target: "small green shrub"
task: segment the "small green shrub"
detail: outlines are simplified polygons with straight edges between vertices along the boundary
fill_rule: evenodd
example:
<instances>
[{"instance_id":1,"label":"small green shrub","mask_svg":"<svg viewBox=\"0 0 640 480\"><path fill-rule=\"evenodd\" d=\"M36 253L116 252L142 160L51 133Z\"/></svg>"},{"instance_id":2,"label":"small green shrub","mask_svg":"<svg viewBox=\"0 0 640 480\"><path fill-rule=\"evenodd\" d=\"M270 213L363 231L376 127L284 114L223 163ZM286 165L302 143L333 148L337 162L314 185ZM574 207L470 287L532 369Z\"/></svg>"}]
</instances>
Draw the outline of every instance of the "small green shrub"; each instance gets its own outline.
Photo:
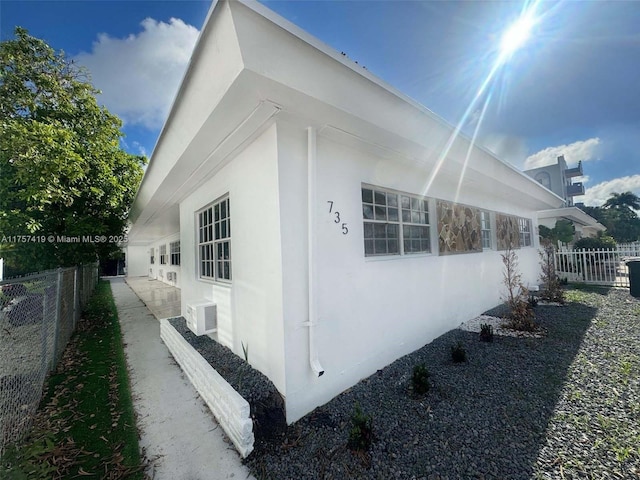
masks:
<instances>
[{"instance_id":1,"label":"small green shrub","mask_svg":"<svg viewBox=\"0 0 640 480\"><path fill-rule=\"evenodd\" d=\"M420 395L425 394L429 391L430 385L429 378L430 374L427 368L424 364L414 366L412 380L413 392Z\"/></svg>"},{"instance_id":2,"label":"small green shrub","mask_svg":"<svg viewBox=\"0 0 640 480\"><path fill-rule=\"evenodd\" d=\"M462 343L458 341L457 345L451 346L451 358L454 363L461 363L466 362L467 358L465 349Z\"/></svg>"},{"instance_id":3,"label":"small green shrub","mask_svg":"<svg viewBox=\"0 0 640 480\"><path fill-rule=\"evenodd\" d=\"M493 327L489 324L481 324L480 339L481 341L488 342L492 342L493 340L494 333L493 331Z\"/></svg>"},{"instance_id":4,"label":"small green shrub","mask_svg":"<svg viewBox=\"0 0 640 480\"><path fill-rule=\"evenodd\" d=\"M604 235L599 237L586 237L582 238L575 242L574 247L575 250L587 249L602 250L614 250L617 248L617 244L614 238L609 236Z\"/></svg>"},{"instance_id":5,"label":"small green shrub","mask_svg":"<svg viewBox=\"0 0 640 480\"><path fill-rule=\"evenodd\" d=\"M351 417L351 427L349 433L348 448L355 451L367 451L371 446L373 439L373 433L372 418L362 412L360 405L356 402L354 414Z\"/></svg>"}]
</instances>

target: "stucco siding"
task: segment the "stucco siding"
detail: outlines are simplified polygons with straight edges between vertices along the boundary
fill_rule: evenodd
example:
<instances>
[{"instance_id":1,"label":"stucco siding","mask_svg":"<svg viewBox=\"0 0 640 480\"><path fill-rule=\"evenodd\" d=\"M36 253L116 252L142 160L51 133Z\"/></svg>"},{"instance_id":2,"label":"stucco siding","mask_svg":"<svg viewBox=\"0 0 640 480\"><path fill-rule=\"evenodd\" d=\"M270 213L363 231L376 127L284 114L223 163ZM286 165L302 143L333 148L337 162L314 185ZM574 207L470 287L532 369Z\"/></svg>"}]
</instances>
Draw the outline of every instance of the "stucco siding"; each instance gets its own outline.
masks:
<instances>
[{"instance_id":1,"label":"stucco siding","mask_svg":"<svg viewBox=\"0 0 640 480\"><path fill-rule=\"evenodd\" d=\"M495 250L440 256L437 252L436 198L531 219L535 225L535 212L517 206L517 200L508 204L486 193L463 188L456 197L456 180L444 177L435 181L427 194L430 199L432 253L400 256L365 257L364 249L361 186L367 184L414 194L423 194L430 172L403 163L392 161L318 137L317 164L316 230L318 251L316 252L318 319L315 329L319 359L325 371L322 377L314 377L309 366L307 329L300 326L304 318L304 296L286 295L289 284L285 282L286 311L296 312L294 321L286 323L287 357L292 364L287 364L287 421L294 421L362 379L472 317L499 303L503 291L501 253ZM524 281L536 284L538 275L537 249L532 246L517 250ZM288 177L296 173L298 180L290 178L288 184L281 183L281 189L293 192L293 186L306 183L306 170L288 168ZM278 141L303 154L305 142L302 134ZM293 260L284 264L284 278L294 274L288 271L297 266ZM303 202L302 192L297 192L298 202Z\"/></svg>"},{"instance_id":2,"label":"stucco siding","mask_svg":"<svg viewBox=\"0 0 640 480\"><path fill-rule=\"evenodd\" d=\"M277 160L276 128L272 126L242 150L213 176L181 202L180 208L183 267L182 314L186 316L186 305L209 299L217 304L218 331L211 336L243 357L243 345L248 348L249 363L269 377L281 393L285 394L282 310L282 288L277 171ZM228 194L230 204L232 282L216 282L199 278L196 228L197 224L196 212Z\"/></svg>"}]
</instances>

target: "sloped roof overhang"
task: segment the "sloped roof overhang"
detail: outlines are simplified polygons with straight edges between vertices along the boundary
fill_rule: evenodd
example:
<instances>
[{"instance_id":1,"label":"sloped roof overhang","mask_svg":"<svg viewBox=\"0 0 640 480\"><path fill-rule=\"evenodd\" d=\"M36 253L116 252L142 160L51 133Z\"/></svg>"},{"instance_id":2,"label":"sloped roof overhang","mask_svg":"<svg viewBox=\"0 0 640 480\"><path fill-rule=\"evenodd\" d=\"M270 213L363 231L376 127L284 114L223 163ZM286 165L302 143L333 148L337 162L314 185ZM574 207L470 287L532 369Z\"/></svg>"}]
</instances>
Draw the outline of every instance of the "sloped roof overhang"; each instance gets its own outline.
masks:
<instances>
[{"instance_id":1,"label":"sloped roof overhang","mask_svg":"<svg viewBox=\"0 0 640 480\"><path fill-rule=\"evenodd\" d=\"M230 160L236 152L279 118L317 127L321 135L333 140L363 148L395 160L413 163L431 172L433 182L442 177L455 178L463 187L470 187L509 199L517 198L519 204L535 210L560 207L564 201L526 175L477 145L427 109L297 27L255 2L221 1L213 4L168 119L161 133L130 215L133 226L130 233L132 241L145 242L157 238L169 224L179 230L178 205L185 196ZM212 75L223 58L226 66L220 75ZM212 93L210 82L218 82Z\"/></svg>"}]
</instances>

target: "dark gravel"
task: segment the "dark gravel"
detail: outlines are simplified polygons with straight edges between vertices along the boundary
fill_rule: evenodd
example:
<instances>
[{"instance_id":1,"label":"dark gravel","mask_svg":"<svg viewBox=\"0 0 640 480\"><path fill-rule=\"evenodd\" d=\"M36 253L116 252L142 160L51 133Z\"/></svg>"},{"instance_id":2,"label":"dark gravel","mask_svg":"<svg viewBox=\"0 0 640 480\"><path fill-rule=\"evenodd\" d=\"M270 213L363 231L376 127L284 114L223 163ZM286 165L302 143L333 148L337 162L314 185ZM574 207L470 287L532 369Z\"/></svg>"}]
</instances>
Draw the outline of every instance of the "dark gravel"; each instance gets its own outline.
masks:
<instances>
[{"instance_id":1,"label":"dark gravel","mask_svg":"<svg viewBox=\"0 0 640 480\"><path fill-rule=\"evenodd\" d=\"M237 356L229 349L206 336L197 336L189 330L183 317L169 319L170 323L199 353L250 405L251 416L254 421L254 435L258 440L263 439L269 440L280 436L286 428L283 399L273 384L265 375L251 367L245 360Z\"/></svg>"},{"instance_id":2,"label":"dark gravel","mask_svg":"<svg viewBox=\"0 0 640 480\"><path fill-rule=\"evenodd\" d=\"M501 479L640 479L640 301L629 296L628 290L570 291L567 307L537 306L536 317L548 334L545 338L496 337L493 343L480 342L477 334L455 329L374 374L289 427L285 434L269 441L260 441L246 462L258 479ZM346 445L356 402L372 417L375 440L367 453L349 451ZM410 386L413 367L424 362L431 374L431 390L424 396L413 395ZM455 364L450 361L450 346L462 341L468 353L468 363Z\"/></svg>"}]
</instances>

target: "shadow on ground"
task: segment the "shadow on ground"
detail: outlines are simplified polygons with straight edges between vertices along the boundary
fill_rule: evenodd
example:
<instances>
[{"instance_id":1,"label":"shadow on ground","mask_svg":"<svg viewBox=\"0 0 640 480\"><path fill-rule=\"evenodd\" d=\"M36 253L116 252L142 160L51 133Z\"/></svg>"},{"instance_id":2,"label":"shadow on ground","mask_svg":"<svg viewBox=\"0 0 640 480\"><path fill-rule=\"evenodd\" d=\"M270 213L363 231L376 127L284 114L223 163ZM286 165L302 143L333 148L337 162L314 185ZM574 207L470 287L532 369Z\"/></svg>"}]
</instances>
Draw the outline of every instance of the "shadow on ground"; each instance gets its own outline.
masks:
<instances>
[{"instance_id":1,"label":"shadow on ground","mask_svg":"<svg viewBox=\"0 0 640 480\"><path fill-rule=\"evenodd\" d=\"M398 360L292 425L284 438L277 443L261 443L247 461L257 478L302 479L337 478L524 479L532 477L540 449L544 444L548 424L560 396L569 368L581 346L585 334L597 312L597 308L574 302L565 307L537 306L536 317L549 334L543 338L496 337L493 343L479 342L478 334L457 330L450 331L419 350ZM371 450L366 454L350 452L346 447L355 404L372 417L375 439ZM425 364L431 373L431 389L424 397L417 397L410 394L411 375L414 365ZM461 341L467 351L468 363L452 364L449 349Z\"/></svg>"}]
</instances>

